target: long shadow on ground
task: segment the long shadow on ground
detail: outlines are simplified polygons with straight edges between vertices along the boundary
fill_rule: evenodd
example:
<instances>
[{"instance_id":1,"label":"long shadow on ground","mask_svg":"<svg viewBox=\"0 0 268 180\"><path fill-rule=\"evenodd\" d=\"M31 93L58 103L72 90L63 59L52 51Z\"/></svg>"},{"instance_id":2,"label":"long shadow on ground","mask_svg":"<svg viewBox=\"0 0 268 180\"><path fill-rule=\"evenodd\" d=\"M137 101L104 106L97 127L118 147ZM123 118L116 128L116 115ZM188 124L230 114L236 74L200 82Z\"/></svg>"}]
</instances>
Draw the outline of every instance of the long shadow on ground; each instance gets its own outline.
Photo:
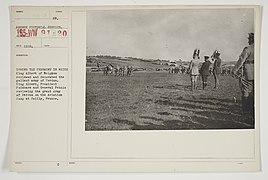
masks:
<instances>
[{"instance_id":1,"label":"long shadow on ground","mask_svg":"<svg viewBox=\"0 0 268 180\"><path fill-rule=\"evenodd\" d=\"M217 102L212 102L208 100L187 100L181 98L175 101L168 100L168 98L164 98L164 100L158 100L154 102L158 104L167 106L171 106L171 110L176 111L183 111L192 113L190 120L204 125L201 129L241 129L254 128L254 117L247 115L241 115L240 108L239 104L232 104L230 100L223 100L211 98L212 100Z\"/></svg>"}]
</instances>

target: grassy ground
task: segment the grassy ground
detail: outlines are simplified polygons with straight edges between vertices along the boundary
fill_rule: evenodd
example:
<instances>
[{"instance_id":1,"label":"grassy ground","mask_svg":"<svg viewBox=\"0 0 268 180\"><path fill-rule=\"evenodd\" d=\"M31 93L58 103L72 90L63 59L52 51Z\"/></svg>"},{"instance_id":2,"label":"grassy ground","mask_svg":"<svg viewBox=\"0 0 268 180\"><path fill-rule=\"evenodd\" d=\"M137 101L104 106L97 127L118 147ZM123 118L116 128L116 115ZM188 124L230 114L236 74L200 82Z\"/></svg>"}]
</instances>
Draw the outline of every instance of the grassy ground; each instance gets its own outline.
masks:
<instances>
[{"instance_id":1,"label":"grassy ground","mask_svg":"<svg viewBox=\"0 0 268 180\"><path fill-rule=\"evenodd\" d=\"M254 128L254 120L246 116L241 113L241 96L237 80L229 76L220 76L220 86L218 90L213 90L213 77L209 76L207 90L202 90L201 83L199 79L199 86L197 92L192 92L190 88L190 77L186 74L170 74L166 72L152 72L137 72L131 77L120 77L111 75L105 76L101 73L95 73L87 72L86 91L86 117L85 130L170 130L193 129L229 129ZM234 101L234 96L237 100L237 102Z\"/></svg>"}]
</instances>

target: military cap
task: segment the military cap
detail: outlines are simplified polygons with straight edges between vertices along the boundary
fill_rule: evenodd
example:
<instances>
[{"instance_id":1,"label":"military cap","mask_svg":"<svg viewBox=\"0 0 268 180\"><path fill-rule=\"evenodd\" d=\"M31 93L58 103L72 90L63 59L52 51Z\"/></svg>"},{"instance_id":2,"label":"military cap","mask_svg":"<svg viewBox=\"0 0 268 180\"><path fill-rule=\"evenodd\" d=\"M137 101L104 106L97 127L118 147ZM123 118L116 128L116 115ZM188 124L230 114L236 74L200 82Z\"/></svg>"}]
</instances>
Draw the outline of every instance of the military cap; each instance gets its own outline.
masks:
<instances>
[{"instance_id":1,"label":"military cap","mask_svg":"<svg viewBox=\"0 0 268 180\"><path fill-rule=\"evenodd\" d=\"M215 50L215 55L220 55L220 52L217 50Z\"/></svg>"},{"instance_id":2,"label":"military cap","mask_svg":"<svg viewBox=\"0 0 268 180\"><path fill-rule=\"evenodd\" d=\"M248 39L253 38L254 40L254 33L248 33Z\"/></svg>"},{"instance_id":3,"label":"military cap","mask_svg":"<svg viewBox=\"0 0 268 180\"><path fill-rule=\"evenodd\" d=\"M254 33L248 33L249 37L254 37Z\"/></svg>"},{"instance_id":4,"label":"military cap","mask_svg":"<svg viewBox=\"0 0 268 180\"><path fill-rule=\"evenodd\" d=\"M196 55L199 59L200 57L200 49L195 49L193 55L193 59Z\"/></svg>"}]
</instances>

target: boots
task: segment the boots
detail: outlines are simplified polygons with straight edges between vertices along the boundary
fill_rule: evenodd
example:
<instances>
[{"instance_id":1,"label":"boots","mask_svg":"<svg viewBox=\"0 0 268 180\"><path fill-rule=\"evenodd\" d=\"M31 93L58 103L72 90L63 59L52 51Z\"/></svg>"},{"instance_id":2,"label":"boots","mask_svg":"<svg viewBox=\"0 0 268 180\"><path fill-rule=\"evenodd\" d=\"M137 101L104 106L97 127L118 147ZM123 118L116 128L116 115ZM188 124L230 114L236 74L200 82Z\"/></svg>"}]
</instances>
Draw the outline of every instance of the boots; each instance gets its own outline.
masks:
<instances>
[{"instance_id":1,"label":"boots","mask_svg":"<svg viewBox=\"0 0 268 180\"><path fill-rule=\"evenodd\" d=\"M243 114L247 113L248 109L247 101L247 97L242 97L242 112Z\"/></svg>"},{"instance_id":2,"label":"boots","mask_svg":"<svg viewBox=\"0 0 268 180\"><path fill-rule=\"evenodd\" d=\"M254 116L254 109L255 111L254 104L254 96L250 96L246 99L249 99L247 100L248 104L248 112L253 118Z\"/></svg>"},{"instance_id":3,"label":"boots","mask_svg":"<svg viewBox=\"0 0 268 180\"><path fill-rule=\"evenodd\" d=\"M192 91L197 90L197 86L195 81L192 81L191 84L191 89Z\"/></svg>"},{"instance_id":4,"label":"boots","mask_svg":"<svg viewBox=\"0 0 268 180\"><path fill-rule=\"evenodd\" d=\"M248 123L252 125L253 127L254 125L254 119L255 115L254 110L254 99L250 96L248 97L242 97L242 112L246 123Z\"/></svg>"},{"instance_id":5,"label":"boots","mask_svg":"<svg viewBox=\"0 0 268 180\"><path fill-rule=\"evenodd\" d=\"M215 84L214 89L218 89L219 83L219 79L217 78L215 78Z\"/></svg>"},{"instance_id":6,"label":"boots","mask_svg":"<svg viewBox=\"0 0 268 180\"><path fill-rule=\"evenodd\" d=\"M207 84L207 82L203 82L203 90L206 88Z\"/></svg>"},{"instance_id":7,"label":"boots","mask_svg":"<svg viewBox=\"0 0 268 180\"><path fill-rule=\"evenodd\" d=\"M214 89L218 89L218 85L217 87L218 84L216 80L215 83Z\"/></svg>"}]
</instances>

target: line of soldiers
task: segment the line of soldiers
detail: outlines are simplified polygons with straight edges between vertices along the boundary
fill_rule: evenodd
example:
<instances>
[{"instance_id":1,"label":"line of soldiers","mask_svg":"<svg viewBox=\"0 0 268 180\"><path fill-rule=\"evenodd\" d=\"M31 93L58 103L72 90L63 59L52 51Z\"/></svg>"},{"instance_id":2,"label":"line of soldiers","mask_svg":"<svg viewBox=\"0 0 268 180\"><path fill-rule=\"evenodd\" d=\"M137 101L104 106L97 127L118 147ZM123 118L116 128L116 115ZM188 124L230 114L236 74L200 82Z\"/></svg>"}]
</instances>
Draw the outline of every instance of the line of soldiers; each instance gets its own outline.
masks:
<instances>
[{"instance_id":1,"label":"line of soldiers","mask_svg":"<svg viewBox=\"0 0 268 180\"><path fill-rule=\"evenodd\" d=\"M227 76L232 74L232 68L230 67L223 67L221 71L221 75L223 76Z\"/></svg>"},{"instance_id":2,"label":"line of soldiers","mask_svg":"<svg viewBox=\"0 0 268 180\"><path fill-rule=\"evenodd\" d=\"M133 67L129 65L128 66L124 66L120 67L117 65L118 66L114 66L111 64L108 65L103 68L104 75L113 74L116 76L132 76L133 74Z\"/></svg>"},{"instance_id":3,"label":"line of soldiers","mask_svg":"<svg viewBox=\"0 0 268 180\"><path fill-rule=\"evenodd\" d=\"M187 71L186 67L185 67L181 65L177 66L179 67L173 67L168 69L169 71L169 73L174 74L185 74Z\"/></svg>"},{"instance_id":4,"label":"line of soldiers","mask_svg":"<svg viewBox=\"0 0 268 180\"><path fill-rule=\"evenodd\" d=\"M171 74L186 74L187 72L187 68L181 65L177 66L179 67L173 67L168 69L168 72ZM228 66L224 66L226 67L221 67L220 74L222 76L227 76L232 75L232 67ZM213 74L213 66L210 65L209 68L209 72L212 76Z\"/></svg>"}]
</instances>

